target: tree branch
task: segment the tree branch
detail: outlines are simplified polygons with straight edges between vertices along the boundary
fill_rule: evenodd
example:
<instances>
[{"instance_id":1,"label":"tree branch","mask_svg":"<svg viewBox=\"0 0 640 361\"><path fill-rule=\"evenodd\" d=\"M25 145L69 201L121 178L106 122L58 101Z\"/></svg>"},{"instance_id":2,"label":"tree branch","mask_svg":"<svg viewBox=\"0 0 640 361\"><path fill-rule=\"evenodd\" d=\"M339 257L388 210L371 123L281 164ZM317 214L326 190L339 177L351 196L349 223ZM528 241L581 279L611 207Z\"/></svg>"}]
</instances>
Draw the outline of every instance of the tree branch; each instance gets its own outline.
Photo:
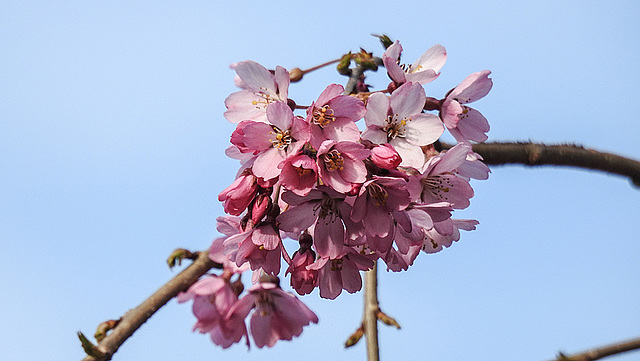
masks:
<instances>
[{"instance_id":1,"label":"tree branch","mask_svg":"<svg viewBox=\"0 0 640 361\"><path fill-rule=\"evenodd\" d=\"M208 251L204 251L199 253L195 261L187 268L170 280L137 307L126 312L112 332L99 342L97 346L97 350L105 355L102 357L86 356L82 361L103 361L110 360L113 355L124 342L144 323L159 309L180 292L185 290L190 286L201 276L214 267L220 267L222 266L210 260Z\"/></svg>"},{"instance_id":2,"label":"tree branch","mask_svg":"<svg viewBox=\"0 0 640 361\"><path fill-rule=\"evenodd\" d=\"M627 177L636 187L640 187L640 162L614 154L602 152L576 145L567 144L559 145L547 145L538 143L524 142L513 143L509 142L494 142L490 143L473 144L473 150L484 158L484 162L489 165L520 164L530 166L553 165L568 166L596 170ZM448 150L452 145L442 143L443 147Z\"/></svg>"},{"instance_id":3,"label":"tree branch","mask_svg":"<svg viewBox=\"0 0 640 361\"><path fill-rule=\"evenodd\" d=\"M596 348L580 353L568 356L561 353L559 355L554 361L595 361L606 357L615 355L626 352L640 349L640 338L639 338L629 340Z\"/></svg>"}]
</instances>

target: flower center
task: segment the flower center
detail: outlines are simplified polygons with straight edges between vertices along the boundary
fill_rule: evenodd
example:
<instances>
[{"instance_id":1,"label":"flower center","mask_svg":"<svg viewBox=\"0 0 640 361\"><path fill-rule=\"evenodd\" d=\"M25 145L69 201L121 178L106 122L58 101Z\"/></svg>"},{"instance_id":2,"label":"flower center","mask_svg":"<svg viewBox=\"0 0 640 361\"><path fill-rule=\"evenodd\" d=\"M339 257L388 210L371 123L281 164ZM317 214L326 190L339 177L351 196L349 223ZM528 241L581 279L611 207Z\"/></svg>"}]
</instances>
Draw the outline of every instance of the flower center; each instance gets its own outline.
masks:
<instances>
[{"instance_id":1,"label":"flower center","mask_svg":"<svg viewBox=\"0 0 640 361\"><path fill-rule=\"evenodd\" d=\"M341 153L334 149L327 153L323 156L326 169L331 172L338 170L344 170L344 159L341 154Z\"/></svg>"},{"instance_id":2,"label":"flower center","mask_svg":"<svg viewBox=\"0 0 640 361\"><path fill-rule=\"evenodd\" d=\"M437 175L433 176L429 176L422 179L421 182L424 191L427 191L436 197L444 201L448 201L448 192L450 192L453 185L448 176L442 175Z\"/></svg>"},{"instance_id":3,"label":"flower center","mask_svg":"<svg viewBox=\"0 0 640 361\"><path fill-rule=\"evenodd\" d=\"M262 92L253 92L253 94L261 98L261 99L257 100L253 100L252 103L256 108L257 109L264 109L270 104L278 100L266 93ZM264 90L267 91L266 87Z\"/></svg>"},{"instance_id":4,"label":"flower center","mask_svg":"<svg viewBox=\"0 0 640 361\"><path fill-rule=\"evenodd\" d=\"M336 120L335 114L332 108L328 105L324 105L324 106L313 111L313 123L323 127Z\"/></svg>"},{"instance_id":5,"label":"flower center","mask_svg":"<svg viewBox=\"0 0 640 361\"><path fill-rule=\"evenodd\" d=\"M335 259L331 260L332 264L331 265L331 271L341 271L343 262L342 258L338 259Z\"/></svg>"},{"instance_id":6,"label":"flower center","mask_svg":"<svg viewBox=\"0 0 640 361\"><path fill-rule=\"evenodd\" d=\"M375 206L384 206L388 197L387 191L381 186L375 183L368 184L367 190Z\"/></svg>"},{"instance_id":7,"label":"flower center","mask_svg":"<svg viewBox=\"0 0 640 361\"><path fill-rule=\"evenodd\" d=\"M295 166L294 167L299 176L304 176L308 175L312 172L311 169L304 168L300 166L301 167Z\"/></svg>"},{"instance_id":8,"label":"flower center","mask_svg":"<svg viewBox=\"0 0 640 361\"><path fill-rule=\"evenodd\" d=\"M294 140L290 133L290 130L281 130L275 126L272 126L273 132L269 132L269 134L275 134L275 139L268 139L274 145L272 146L283 150L287 148L287 146L293 142Z\"/></svg>"},{"instance_id":9,"label":"flower center","mask_svg":"<svg viewBox=\"0 0 640 361\"><path fill-rule=\"evenodd\" d=\"M412 73L417 72L422 70L423 66L420 64L417 65L415 69L414 70L412 64L400 64L398 60L398 64L405 74L406 73Z\"/></svg>"},{"instance_id":10,"label":"flower center","mask_svg":"<svg viewBox=\"0 0 640 361\"><path fill-rule=\"evenodd\" d=\"M404 137L406 131L405 127L407 123L412 119L405 117L398 121L398 113L393 116L389 115L386 120L387 125L382 128L387 134L387 142L398 137Z\"/></svg>"}]
</instances>

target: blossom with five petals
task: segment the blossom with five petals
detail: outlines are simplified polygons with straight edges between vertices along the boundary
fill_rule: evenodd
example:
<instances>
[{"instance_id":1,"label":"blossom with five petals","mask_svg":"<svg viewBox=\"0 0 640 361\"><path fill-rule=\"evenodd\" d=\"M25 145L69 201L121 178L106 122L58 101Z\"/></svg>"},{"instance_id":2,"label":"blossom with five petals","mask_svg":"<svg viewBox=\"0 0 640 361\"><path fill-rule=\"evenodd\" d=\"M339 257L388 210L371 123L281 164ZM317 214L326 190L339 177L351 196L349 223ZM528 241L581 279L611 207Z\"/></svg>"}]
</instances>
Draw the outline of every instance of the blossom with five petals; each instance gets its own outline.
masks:
<instances>
[{"instance_id":1,"label":"blossom with five petals","mask_svg":"<svg viewBox=\"0 0 640 361\"><path fill-rule=\"evenodd\" d=\"M425 156L420 146L430 145L442 135L444 128L439 118L433 114L422 113L426 98L423 87L418 83L409 82L401 86L388 97L381 93L374 93L368 98L367 111L364 118L367 126L361 137L374 143L379 144L390 143L399 154L402 159L400 166L418 168L422 167L425 161Z\"/></svg>"}]
</instances>

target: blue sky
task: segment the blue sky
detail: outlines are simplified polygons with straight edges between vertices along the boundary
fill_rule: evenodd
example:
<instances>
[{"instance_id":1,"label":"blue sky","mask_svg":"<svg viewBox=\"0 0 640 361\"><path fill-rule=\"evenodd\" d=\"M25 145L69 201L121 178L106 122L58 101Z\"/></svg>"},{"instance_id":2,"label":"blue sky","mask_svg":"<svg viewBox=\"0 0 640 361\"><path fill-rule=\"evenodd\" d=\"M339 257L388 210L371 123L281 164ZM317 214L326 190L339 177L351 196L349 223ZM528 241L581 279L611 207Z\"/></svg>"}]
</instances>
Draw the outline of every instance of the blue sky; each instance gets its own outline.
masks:
<instances>
[{"instance_id":1,"label":"blue sky","mask_svg":"<svg viewBox=\"0 0 640 361\"><path fill-rule=\"evenodd\" d=\"M233 126L222 117L226 95L235 91L230 63L251 58L269 67L309 67L362 47L380 56L382 49L371 33L385 33L402 42L406 61L416 58L434 43L445 45L449 56L439 79L426 86L427 95L440 97L474 71L491 69L494 86L489 96L474 105L491 122L490 141L528 140L555 143L567 141L640 159L640 129L634 107L640 90L640 5L634 1L547 1L488 4L484 2L356 2L326 1L323 5L298 2L153 2L24 1L0 3L0 230L2 313L0 351L14 360L81 359L83 355L75 334L79 329L91 336L99 322L119 316L139 303L178 271L169 271L164 261L173 248L205 249L216 236L215 218L223 213L216 195L233 181L238 164L223 155ZM640 213L640 192L622 178L579 169L494 167L490 180L472 183L476 192L470 207L456 216L479 219L479 228L439 254L421 255L407 273L380 273L381 308L399 321L403 330L381 327L380 343L382 359L459 360L547 360L560 350L572 352L639 335L640 313L640 240L635 229ZM115 360L153 360L269 359L287 357L299 360L364 359L364 345L345 350L341 344L360 323L362 294L344 294L334 301L321 300L316 292L302 299L321 319L292 342L280 342L271 350L219 349L202 335L190 333L194 320L189 307L172 301L128 340L116 355ZM329 83L346 81L329 69L307 75L303 82L291 85L290 96L300 104L309 104ZM387 86L383 70L367 81L378 88ZM615 358L619 361L638 359L637 353Z\"/></svg>"}]
</instances>

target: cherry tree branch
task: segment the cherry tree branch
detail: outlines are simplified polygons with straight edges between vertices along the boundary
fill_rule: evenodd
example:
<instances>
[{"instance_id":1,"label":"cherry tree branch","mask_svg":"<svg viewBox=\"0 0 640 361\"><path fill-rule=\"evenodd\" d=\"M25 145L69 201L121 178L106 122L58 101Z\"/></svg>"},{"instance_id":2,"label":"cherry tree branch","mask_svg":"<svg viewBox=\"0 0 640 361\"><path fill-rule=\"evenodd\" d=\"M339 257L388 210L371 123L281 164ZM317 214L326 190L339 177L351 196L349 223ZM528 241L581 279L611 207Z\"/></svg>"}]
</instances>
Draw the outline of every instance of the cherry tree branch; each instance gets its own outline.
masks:
<instances>
[{"instance_id":1,"label":"cherry tree branch","mask_svg":"<svg viewBox=\"0 0 640 361\"><path fill-rule=\"evenodd\" d=\"M174 277L161 287L137 307L125 313L110 334L100 341L97 346L93 346L95 356L90 355L84 358L83 361L102 361L111 360L113 355L123 343L159 309L180 292L186 290L190 286L197 281L198 278L214 267L221 267L221 265L210 260L208 251L200 252L194 262L187 268ZM83 347L87 348L83 341Z\"/></svg>"},{"instance_id":2,"label":"cherry tree branch","mask_svg":"<svg viewBox=\"0 0 640 361\"><path fill-rule=\"evenodd\" d=\"M365 290L364 299L363 322L364 331L366 339L367 357L367 361L379 361L378 329L377 320L378 322L377 313L379 310L379 305L377 293L377 261L373 268L365 273Z\"/></svg>"},{"instance_id":3,"label":"cherry tree branch","mask_svg":"<svg viewBox=\"0 0 640 361\"><path fill-rule=\"evenodd\" d=\"M554 361L595 361L606 357L615 355L626 352L640 349L640 338L636 338L625 341L604 346L596 348L580 353L567 356L561 353L558 356Z\"/></svg>"},{"instance_id":4,"label":"cherry tree branch","mask_svg":"<svg viewBox=\"0 0 640 361\"><path fill-rule=\"evenodd\" d=\"M530 166L553 165L568 166L601 171L626 177L636 186L640 188L640 162L635 160L610 153L602 152L572 144L550 145L528 142L493 142L473 144L473 150L484 158L484 162L489 165L520 164ZM442 143L443 149L449 149L451 145Z\"/></svg>"}]
</instances>

